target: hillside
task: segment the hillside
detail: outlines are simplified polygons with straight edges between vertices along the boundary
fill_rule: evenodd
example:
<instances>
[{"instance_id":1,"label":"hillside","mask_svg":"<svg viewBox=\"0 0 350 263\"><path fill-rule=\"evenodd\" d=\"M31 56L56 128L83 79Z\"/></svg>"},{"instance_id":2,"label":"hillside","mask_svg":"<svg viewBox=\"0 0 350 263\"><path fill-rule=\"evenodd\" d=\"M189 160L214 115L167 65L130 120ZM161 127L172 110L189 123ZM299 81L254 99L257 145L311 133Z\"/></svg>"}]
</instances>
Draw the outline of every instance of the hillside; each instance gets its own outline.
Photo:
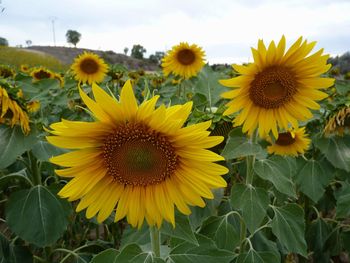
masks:
<instances>
[{"instance_id":1,"label":"hillside","mask_svg":"<svg viewBox=\"0 0 350 263\"><path fill-rule=\"evenodd\" d=\"M158 70L159 66L153 63L146 59L142 60L137 59L127 56L123 54L119 54L112 51L104 51L87 49L52 46L32 46L25 49L33 51L37 51L48 54L58 59L64 64L70 65L73 62L74 58L85 51L93 52L103 58L107 63L112 64L121 64L130 69L142 69L150 71Z\"/></svg>"}]
</instances>

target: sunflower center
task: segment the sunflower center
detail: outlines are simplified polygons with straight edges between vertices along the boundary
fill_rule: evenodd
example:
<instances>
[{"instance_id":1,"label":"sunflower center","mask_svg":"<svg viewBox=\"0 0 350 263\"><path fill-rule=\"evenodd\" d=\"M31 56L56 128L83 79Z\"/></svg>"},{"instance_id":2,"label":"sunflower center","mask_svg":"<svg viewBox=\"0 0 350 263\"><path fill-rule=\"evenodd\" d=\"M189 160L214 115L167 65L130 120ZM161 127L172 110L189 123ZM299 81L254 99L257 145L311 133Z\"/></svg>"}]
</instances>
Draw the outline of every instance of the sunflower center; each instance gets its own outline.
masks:
<instances>
[{"instance_id":1,"label":"sunflower center","mask_svg":"<svg viewBox=\"0 0 350 263\"><path fill-rule=\"evenodd\" d=\"M85 58L87 59L82 60L80 64L80 68L84 73L89 74L93 74L99 71L99 67L98 63L94 60L89 58Z\"/></svg>"},{"instance_id":2,"label":"sunflower center","mask_svg":"<svg viewBox=\"0 0 350 263\"><path fill-rule=\"evenodd\" d=\"M132 124L128 123L120 126L111 134L106 139L103 146L104 158L107 168L108 174L120 183L137 186L146 186L160 183L173 174L178 164L178 158L172 145L166 137L159 133L150 129L148 126L141 124Z\"/></svg>"},{"instance_id":3,"label":"sunflower center","mask_svg":"<svg viewBox=\"0 0 350 263\"><path fill-rule=\"evenodd\" d=\"M251 100L257 105L263 108L270 109L277 108L281 106L290 101L293 96L297 90L297 83L294 75L289 69L282 67L277 66L275 67L270 67L255 75L255 77L251 84L249 91L249 95Z\"/></svg>"},{"instance_id":4,"label":"sunflower center","mask_svg":"<svg viewBox=\"0 0 350 263\"><path fill-rule=\"evenodd\" d=\"M286 146L293 144L295 142L295 138L293 138L290 132L286 132L284 133L279 133L278 138L275 142L277 145Z\"/></svg>"},{"instance_id":5,"label":"sunflower center","mask_svg":"<svg viewBox=\"0 0 350 263\"><path fill-rule=\"evenodd\" d=\"M42 79L46 79L51 77L51 74L49 72L42 70L41 70L37 72L36 71L34 75L36 79L40 79L40 80Z\"/></svg>"},{"instance_id":6,"label":"sunflower center","mask_svg":"<svg viewBox=\"0 0 350 263\"><path fill-rule=\"evenodd\" d=\"M191 65L195 60L195 55L193 51L189 49L184 49L180 51L179 51L177 55L177 60L183 65Z\"/></svg>"}]
</instances>

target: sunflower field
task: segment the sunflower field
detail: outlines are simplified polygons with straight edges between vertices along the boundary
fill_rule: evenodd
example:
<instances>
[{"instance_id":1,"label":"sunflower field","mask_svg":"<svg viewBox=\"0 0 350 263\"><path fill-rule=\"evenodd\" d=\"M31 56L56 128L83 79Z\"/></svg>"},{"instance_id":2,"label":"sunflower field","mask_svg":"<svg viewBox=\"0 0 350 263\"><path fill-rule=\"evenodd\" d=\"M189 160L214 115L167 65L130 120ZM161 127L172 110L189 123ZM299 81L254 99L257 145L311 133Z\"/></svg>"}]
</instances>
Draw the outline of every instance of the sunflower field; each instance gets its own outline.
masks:
<instances>
[{"instance_id":1,"label":"sunflower field","mask_svg":"<svg viewBox=\"0 0 350 263\"><path fill-rule=\"evenodd\" d=\"M300 37L288 48L284 36L277 42L265 43L260 39L256 48L252 48L253 63L230 66L208 66L205 61L205 50L194 44L180 43L167 52L158 72L132 71L120 65L109 65L94 53L85 52L78 56L67 71L52 71L42 65L32 66L7 63L0 66L0 262L45 263L210 263L349 262L350 246L350 81L342 76L333 74L325 50L314 50L315 42L309 42Z\"/></svg>"}]
</instances>

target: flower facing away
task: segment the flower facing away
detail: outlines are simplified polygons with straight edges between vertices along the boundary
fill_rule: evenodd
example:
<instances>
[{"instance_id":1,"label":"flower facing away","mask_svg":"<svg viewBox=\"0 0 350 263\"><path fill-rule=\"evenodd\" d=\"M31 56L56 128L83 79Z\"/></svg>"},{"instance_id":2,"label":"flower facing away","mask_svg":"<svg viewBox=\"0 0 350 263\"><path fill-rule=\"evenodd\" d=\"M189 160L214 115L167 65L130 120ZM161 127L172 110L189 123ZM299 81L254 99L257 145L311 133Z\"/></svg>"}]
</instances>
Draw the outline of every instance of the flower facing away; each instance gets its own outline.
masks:
<instances>
[{"instance_id":1,"label":"flower facing away","mask_svg":"<svg viewBox=\"0 0 350 263\"><path fill-rule=\"evenodd\" d=\"M346 106L342 108L331 117L328 120L326 124L324 129L324 133L328 136L332 134L336 134L340 136L343 136L345 131L350 129L350 107Z\"/></svg>"},{"instance_id":2,"label":"flower facing away","mask_svg":"<svg viewBox=\"0 0 350 263\"><path fill-rule=\"evenodd\" d=\"M35 101L28 102L27 107L27 111L31 113L33 113L37 112L40 108L41 104L40 105L40 101L34 100Z\"/></svg>"},{"instance_id":3,"label":"flower facing away","mask_svg":"<svg viewBox=\"0 0 350 263\"><path fill-rule=\"evenodd\" d=\"M133 226L141 227L145 218L149 225L156 225L160 227L163 219L175 225L174 212L174 205L182 214L190 214L189 205L204 207L205 203L202 198L214 198L211 189L226 186L226 181L220 176L228 172L227 168L213 162L224 160L221 156L207 149L219 144L224 138L220 136L210 136L207 130L212 122L205 122L183 127L191 111L192 103L167 107L163 105L155 109L159 95L144 101L141 105L137 104L130 81L127 81L122 89L119 101L110 96L94 83L92 89L95 100L91 99L80 89L80 94L82 99L97 120L93 122L84 122L63 120L50 126L52 136L46 137L50 143L63 148L74 149L74 151L50 158L51 162L68 168L56 171L59 176L74 178L65 185L59 193L60 196L71 201L80 199L77 212L87 208L86 213L87 219L97 215L97 221L102 222L116 209L115 222L126 216L128 222Z\"/></svg>"},{"instance_id":4,"label":"flower facing away","mask_svg":"<svg viewBox=\"0 0 350 263\"><path fill-rule=\"evenodd\" d=\"M299 128L294 131L291 130L286 132L280 133L278 135L277 139L273 143L272 140L267 140L273 145L271 145L267 147L267 151L271 154L284 155L296 156L299 154L304 154L304 153L308 148L311 140L309 139L305 133L305 127L301 127L303 128Z\"/></svg>"},{"instance_id":5,"label":"flower facing away","mask_svg":"<svg viewBox=\"0 0 350 263\"><path fill-rule=\"evenodd\" d=\"M102 82L106 75L108 71L108 67L106 63L97 55L93 53L88 52L84 52L84 53L75 58L74 62L71 66L71 70L72 70L76 80L80 82L89 84Z\"/></svg>"},{"instance_id":6,"label":"flower facing away","mask_svg":"<svg viewBox=\"0 0 350 263\"><path fill-rule=\"evenodd\" d=\"M201 48L194 44L190 45L185 42L181 42L180 44L173 47L166 55L162 60L162 66L164 75L167 76L171 73L177 76L184 77L182 78L188 79L192 77L197 75L204 65L204 61L205 53Z\"/></svg>"},{"instance_id":7,"label":"flower facing away","mask_svg":"<svg viewBox=\"0 0 350 263\"><path fill-rule=\"evenodd\" d=\"M304 121L312 117L312 112L308 109L318 109L321 107L315 101L321 100L329 96L319 89L331 87L335 80L331 78L323 78L319 76L328 71L331 65L326 63L329 55L323 55L323 48L310 56L309 54L317 42L309 43L301 37L285 52L286 41L284 35L276 47L273 40L267 49L262 40L259 40L257 49L252 48L252 52L255 62L246 66L237 65L233 65L233 68L242 75L231 79L219 80L222 85L232 88L232 90L222 94L223 97L231 100L227 105L228 107L224 114L229 115L239 111L233 122L235 126L239 126L243 124L243 132L248 132L249 136L258 127L260 137L265 137L271 130L276 139L278 135L278 126L286 130L291 127L298 128L298 121Z\"/></svg>"},{"instance_id":8,"label":"flower facing away","mask_svg":"<svg viewBox=\"0 0 350 263\"><path fill-rule=\"evenodd\" d=\"M10 97L5 88L1 87L0 88L0 123L8 124L12 127L17 124L20 125L24 134L28 134L30 130L29 121L28 115L27 114L20 106L17 102Z\"/></svg>"},{"instance_id":9,"label":"flower facing away","mask_svg":"<svg viewBox=\"0 0 350 263\"><path fill-rule=\"evenodd\" d=\"M54 73L47 69L43 67L38 67L33 69L30 74L32 76L33 80L34 81L38 81L44 79L48 79L53 78L54 74Z\"/></svg>"}]
</instances>

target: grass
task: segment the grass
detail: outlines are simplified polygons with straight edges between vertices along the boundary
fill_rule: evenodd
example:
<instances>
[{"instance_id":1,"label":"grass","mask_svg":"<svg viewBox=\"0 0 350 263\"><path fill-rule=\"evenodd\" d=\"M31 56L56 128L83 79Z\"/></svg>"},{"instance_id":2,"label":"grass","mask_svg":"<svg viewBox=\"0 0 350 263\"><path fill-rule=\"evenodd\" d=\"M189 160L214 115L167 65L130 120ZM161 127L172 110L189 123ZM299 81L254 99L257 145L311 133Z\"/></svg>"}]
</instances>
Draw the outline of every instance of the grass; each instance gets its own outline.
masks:
<instances>
[{"instance_id":1,"label":"grass","mask_svg":"<svg viewBox=\"0 0 350 263\"><path fill-rule=\"evenodd\" d=\"M58 72L66 71L70 67L67 65L65 65L55 58L49 55L45 55L21 49L9 47L0 47L0 64L10 65L19 69L22 64L26 64L31 67L43 66L51 70Z\"/></svg>"}]
</instances>

